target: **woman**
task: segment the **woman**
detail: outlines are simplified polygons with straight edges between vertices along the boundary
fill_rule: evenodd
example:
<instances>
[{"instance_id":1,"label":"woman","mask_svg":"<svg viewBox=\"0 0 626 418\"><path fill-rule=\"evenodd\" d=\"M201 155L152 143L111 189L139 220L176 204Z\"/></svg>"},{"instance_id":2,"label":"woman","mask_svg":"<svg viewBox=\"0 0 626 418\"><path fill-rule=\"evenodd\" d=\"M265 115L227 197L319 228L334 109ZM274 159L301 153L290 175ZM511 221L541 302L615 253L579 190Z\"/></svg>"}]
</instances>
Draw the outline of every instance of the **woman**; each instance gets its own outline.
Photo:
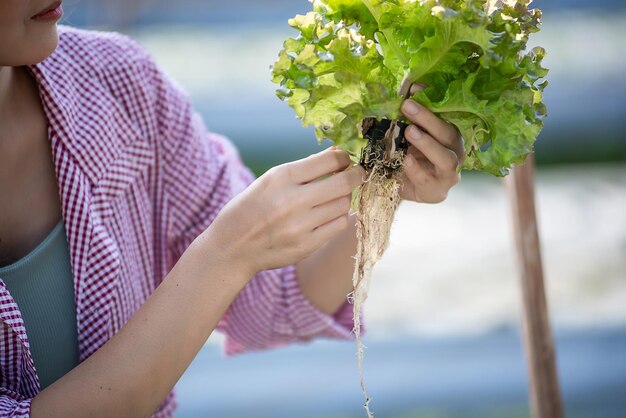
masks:
<instances>
[{"instance_id":1,"label":"woman","mask_svg":"<svg viewBox=\"0 0 626 418\"><path fill-rule=\"evenodd\" d=\"M0 308L0 417L15 416L49 417L100 416L106 417L171 416L174 408L171 389L214 329L225 332L227 354L266 348L319 337L351 338L351 307L345 301L349 292L356 244L354 220L349 213L350 192L362 182L363 169L351 166L347 154L334 148L273 169L255 181L228 139L207 132L184 95L159 69L144 49L123 36L56 27L63 10L58 0L2 0L0 8ZM412 101L405 102L404 112L422 131L413 126L408 133L411 145L402 197L420 202L440 202L459 178L455 170L463 149L457 131Z\"/></svg>"}]
</instances>

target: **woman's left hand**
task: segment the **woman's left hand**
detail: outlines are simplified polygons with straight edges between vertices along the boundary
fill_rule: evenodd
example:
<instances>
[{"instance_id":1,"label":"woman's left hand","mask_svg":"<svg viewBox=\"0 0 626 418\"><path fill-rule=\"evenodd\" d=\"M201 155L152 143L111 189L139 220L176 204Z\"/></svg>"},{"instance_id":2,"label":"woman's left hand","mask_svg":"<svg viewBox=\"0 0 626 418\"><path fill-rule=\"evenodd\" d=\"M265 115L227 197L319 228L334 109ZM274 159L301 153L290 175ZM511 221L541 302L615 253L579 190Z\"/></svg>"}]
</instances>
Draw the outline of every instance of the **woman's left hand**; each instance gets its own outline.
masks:
<instances>
[{"instance_id":1,"label":"woman's left hand","mask_svg":"<svg viewBox=\"0 0 626 418\"><path fill-rule=\"evenodd\" d=\"M450 189L460 181L461 177L457 169L463 162L465 152L462 137L456 128L452 125L438 117L423 106L410 99L403 103L402 112L412 123L405 131L405 137L409 143L409 147L405 160L403 184L401 195L403 199L426 203L439 203L445 200Z\"/></svg>"}]
</instances>

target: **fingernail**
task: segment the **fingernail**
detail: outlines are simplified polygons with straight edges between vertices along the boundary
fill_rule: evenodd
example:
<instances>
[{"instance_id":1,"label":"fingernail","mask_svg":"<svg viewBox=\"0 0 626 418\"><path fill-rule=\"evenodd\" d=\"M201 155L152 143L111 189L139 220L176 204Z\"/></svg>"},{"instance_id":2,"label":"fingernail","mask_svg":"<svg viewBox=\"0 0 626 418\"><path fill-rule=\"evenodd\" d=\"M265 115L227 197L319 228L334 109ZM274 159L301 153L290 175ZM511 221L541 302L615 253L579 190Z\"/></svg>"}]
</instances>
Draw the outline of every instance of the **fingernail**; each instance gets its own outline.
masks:
<instances>
[{"instance_id":1,"label":"fingernail","mask_svg":"<svg viewBox=\"0 0 626 418\"><path fill-rule=\"evenodd\" d=\"M406 136L410 139L416 140L420 138L421 134L420 130L414 125L410 125L410 126L406 128L405 133Z\"/></svg>"},{"instance_id":2,"label":"fingernail","mask_svg":"<svg viewBox=\"0 0 626 418\"><path fill-rule=\"evenodd\" d=\"M406 100L403 105L403 109L405 113L410 115L414 115L418 113L420 109L418 104L412 100Z\"/></svg>"},{"instance_id":3,"label":"fingernail","mask_svg":"<svg viewBox=\"0 0 626 418\"><path fill-rule=\"evenodd\" d=\"M427 85L424 83L420 83L418 84L414 84L411 88L411 94L414 94L427 88Z\"/></svg>"},{"instance_id":4,"label":"fingernail","mask_svg":"<svg viewBox=\"0 0 626 418\"><path fill-rule=\"evenodd\" d=\"M408 167L412 167L413 166L415 162L413 156L409 154L406 157L405 165Z\"/></svg>"}]
</instances>

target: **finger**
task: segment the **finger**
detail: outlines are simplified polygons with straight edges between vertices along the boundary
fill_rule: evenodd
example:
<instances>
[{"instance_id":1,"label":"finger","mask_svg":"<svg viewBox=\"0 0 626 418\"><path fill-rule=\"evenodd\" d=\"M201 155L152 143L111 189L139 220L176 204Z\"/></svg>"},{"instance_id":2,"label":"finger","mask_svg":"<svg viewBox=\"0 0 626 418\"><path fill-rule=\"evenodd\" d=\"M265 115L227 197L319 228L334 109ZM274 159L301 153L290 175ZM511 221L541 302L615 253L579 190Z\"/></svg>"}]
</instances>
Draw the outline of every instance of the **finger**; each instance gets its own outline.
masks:
<instances>
[{"instance_id":1,"label":"finger","mask_svg":"<svg viewBox=\"0 0 626 418\"><path fill-rule=\"evenodd\" d=\"M440 118L423 106L410 99L404 102L402 106L403 114L412 122L423 128L434 138L440 142L445 146L452 149L456 147L459 137L458 132L455 127Z\"/></svg>"},{"instance_id":2,"label":"finger","mask_svg":"<svg viewBox=\"0 0 626 418\"><path fill-rule=\"evenodd\" d=\"M413 196L415 200L425 203L439 203L446 200L448 187L442 187L441 182L428 171L427 168L418 163L412 155L407 155L405 161L404 175L408 180L410 185L405 184L404 187L413 187Z\"/></svg>"},{"instance_id":3,"label":"finger","mask_svg":"<svg viewBox=\"0 0 626 418\"><path fill-rule=\"evenodd\" d=\"M328 222L341 216L349 214L351 206L351 194L350 194L317 206L312 209L307 221L311 231L318 227L327 223Z\"/></svg>"},{"instance_id":4,"label":"finger","mask_svg":"<svg viewBox=\"0 0 626 418\"><path fill-rule=\"evenodd\" d=\"M432 183L436 181L436 179L433 175L427 168L420 164L414 156L407 154L405 158L405 162L404 173L409 181L411 186L416 186L422 189Z\"/></svg>"},{"instance_id":5,"label":"finger","mask_svg":"<svg viewBox=\"0 0 626 418\"><path fill-rule=\"evenodd\" d=\"M319 153L315 154L303 159L286 164L289 176L292 181L299 184L307 183L318 179L319 178L336 172L345 170L351 163L348 153L337 148L331 147Z\"/></svg>"},{"instance_id":6,"label":"finger","mask_svg":"<svg viewBox=\"0 0 626 418\"><path fill-rule=\"evenodd\" d=\"M427 159L438 169L443 172L448 174L455 173L459 162L457 154L453 151L447 148L427 133L420 130L414 125L410 125L405 131L405 135L410 144L422 152Z\"/></svg>"},{"instance_id":7,"label":"finger","mask_svg":"<svg viewBox=\"0 0 626 418\"><path fill-rule=\"evenodd\" d=\"M419 84L414 84L412 85L410 90L410 94L413 95L420 91L424 90L427 86L428 85L421 83L417 83Z\"/></svg>"},{"instance_id":8,"label":"finger","mask_svg":"<svg viewBox=\"0 0 626 418\"><path fill-rule=\"evenodd\" d=\"M313 207L336 199L343 196L349 195L353 190L364 182L365 178L365 172L363 167L357 165L349 169L331 176L322 180L304 185L301 192L304 197L304 203Z\"/></svg>"},{"instance_id":9,"label":"finger","mask_svg":"<svg viewBox=\"0 0 626 418\"><path fill-rule=\"evenodd\" d=\"M351 216L347 214L338 217L316 228L312 233L312 240L320 245L328 241L342 231L348 228L351 222L353 222Z\"/></svg>"}]
</instances>

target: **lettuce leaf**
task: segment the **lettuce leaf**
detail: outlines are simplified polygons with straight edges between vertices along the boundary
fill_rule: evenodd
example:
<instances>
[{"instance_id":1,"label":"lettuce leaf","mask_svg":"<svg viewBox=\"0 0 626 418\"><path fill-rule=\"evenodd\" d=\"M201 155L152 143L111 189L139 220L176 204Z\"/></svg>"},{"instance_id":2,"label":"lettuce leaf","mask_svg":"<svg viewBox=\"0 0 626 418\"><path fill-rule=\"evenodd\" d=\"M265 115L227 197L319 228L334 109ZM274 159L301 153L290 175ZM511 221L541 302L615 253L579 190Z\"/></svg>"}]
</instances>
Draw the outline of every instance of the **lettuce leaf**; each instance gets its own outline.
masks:
<instances>
[{"instance_id":1,"label":"lettuce leaf","mask_svg":"<svg viewBox=\"0 0 626 418\"><path fill-rule=\"evenodd\" d=\"M366 118L404 119L399 110L403 99L397 93L404 78L427 85L426 89L416 94L414 98L457 127L465 140L466 156L463 168L487 172L499 176L505 175L512 164L520 164L532 150L547 113L542 97L547 71L541 64L546 52L540 47L526 52L527 36L539 30L541 11L529 8L530 0L312 0L312 11L289 20L289 24L300 32L298 36L286 40L272 71L273 81L279 85L277 95L295 109L304 126L313 125L319 140L327 138L357 157L366 143L361 131L361 122Z\"/></svg>"}]
</instances>

